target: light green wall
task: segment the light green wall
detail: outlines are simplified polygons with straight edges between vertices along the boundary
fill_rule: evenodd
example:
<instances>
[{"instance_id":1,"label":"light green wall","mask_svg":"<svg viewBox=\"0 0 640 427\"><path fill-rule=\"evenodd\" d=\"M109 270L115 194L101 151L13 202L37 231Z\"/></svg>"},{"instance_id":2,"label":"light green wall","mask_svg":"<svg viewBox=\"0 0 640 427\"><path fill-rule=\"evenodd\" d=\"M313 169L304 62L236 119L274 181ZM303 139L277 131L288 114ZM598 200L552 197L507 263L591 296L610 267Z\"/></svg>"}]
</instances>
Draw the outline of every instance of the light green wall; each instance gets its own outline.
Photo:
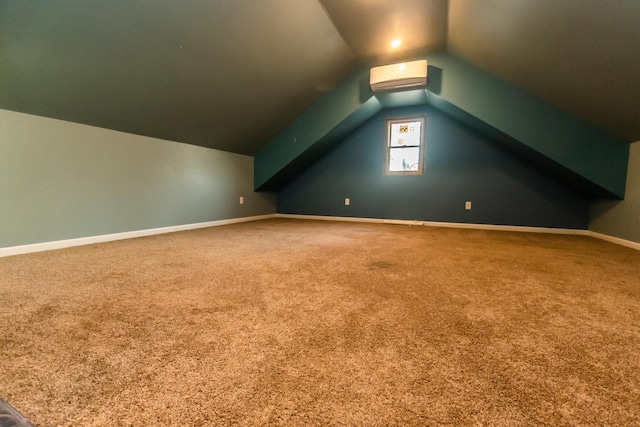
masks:
<instances>
[{"instance_id":1,"label":"light green wall","mask_svg":"<svg viewBox=\"0 0 640 427\"><path fill-rule=\"evenodd\" d=\"M252 157L35 116L0 109L0 247L6 247L83 237L275 213L275 195L253 192L253 161ZM239 205L239 196L244 196L245 205Z\"/></svg>"},{"instance_id":2,"label":"light green wall","mask_svg":"<svg viewBox=\"0 0 640 427\"><path fill-rule=\"evenodd\" d=\"M631 241L640 243L640 141L631 144L628 168L625 199L622 201L612 201L606 200L593 202L591 208L590 230Z\"/></svg>"}]
</instances>

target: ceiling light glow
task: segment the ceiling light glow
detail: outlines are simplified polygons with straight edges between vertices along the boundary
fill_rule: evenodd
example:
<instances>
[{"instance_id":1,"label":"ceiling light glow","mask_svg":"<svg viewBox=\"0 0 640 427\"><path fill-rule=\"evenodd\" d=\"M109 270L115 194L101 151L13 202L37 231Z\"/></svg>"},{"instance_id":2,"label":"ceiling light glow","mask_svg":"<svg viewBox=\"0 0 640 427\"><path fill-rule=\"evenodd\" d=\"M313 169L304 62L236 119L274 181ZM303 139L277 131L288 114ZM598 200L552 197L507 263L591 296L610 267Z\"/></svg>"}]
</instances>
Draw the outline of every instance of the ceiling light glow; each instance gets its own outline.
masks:
<instances>
[{"instance_id":1,"label":"ceiling light glow","mask_svg":"<svg viewBox=\"0 0 640 427\"><path fill-rule=\"evenodd\" d=\"M391 43L391 47L394 48L395 48L399 47L402 43L403 42L399 39L394 39Z\"/></svg>"}]
</instances>

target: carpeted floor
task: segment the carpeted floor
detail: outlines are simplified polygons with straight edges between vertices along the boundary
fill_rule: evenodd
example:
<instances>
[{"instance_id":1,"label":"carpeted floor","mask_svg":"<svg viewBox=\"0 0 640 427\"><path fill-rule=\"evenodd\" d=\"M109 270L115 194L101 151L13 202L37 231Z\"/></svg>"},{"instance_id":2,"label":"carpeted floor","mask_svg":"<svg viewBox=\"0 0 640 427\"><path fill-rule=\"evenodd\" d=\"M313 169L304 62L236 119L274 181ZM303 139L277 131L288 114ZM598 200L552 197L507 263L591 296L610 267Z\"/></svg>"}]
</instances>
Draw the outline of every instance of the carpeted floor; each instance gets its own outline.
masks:
<instances>
[{"instance_id":1,"label":"carpeted floor","mask_svg":"<svg viewBox=\"0 0 640 427\"><path fill-rule=\"evenodd\" d=\"M38 426L378 425L517 426L640 425L640 252L587 237L277 219L67 249L0 259L0 396Z\"/></svg>"}]
</instances>

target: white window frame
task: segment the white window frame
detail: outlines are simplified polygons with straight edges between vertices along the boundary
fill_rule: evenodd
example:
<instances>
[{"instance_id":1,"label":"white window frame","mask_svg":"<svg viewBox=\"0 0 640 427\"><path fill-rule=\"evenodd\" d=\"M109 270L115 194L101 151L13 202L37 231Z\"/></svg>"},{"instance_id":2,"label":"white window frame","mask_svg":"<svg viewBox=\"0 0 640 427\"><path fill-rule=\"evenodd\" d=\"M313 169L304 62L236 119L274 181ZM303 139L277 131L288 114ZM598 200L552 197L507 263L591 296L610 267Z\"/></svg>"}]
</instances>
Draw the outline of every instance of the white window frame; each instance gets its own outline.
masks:
<instances>
[{"instance_id":1,"label":"white window frame","mask_svg":"<svg viewBox=\"0 0 640 427\"><path fill-rule=\"evenodd\" d=\"M424 171L425 141L426 125L426 116L410 116L412 117L388 118L386 121L385 158L384 171L385 175L422 175ZM420 132L419 145L414 144L399 146L392 146L392 125L399 124L407 124L414 123L419 121L420 125ZM400 150L414 147L418 147L419 149L418 161L415 169L408 170L394 171L390 170L391 166L390 162L392 150Z\"/></svg>"}]
</instances>

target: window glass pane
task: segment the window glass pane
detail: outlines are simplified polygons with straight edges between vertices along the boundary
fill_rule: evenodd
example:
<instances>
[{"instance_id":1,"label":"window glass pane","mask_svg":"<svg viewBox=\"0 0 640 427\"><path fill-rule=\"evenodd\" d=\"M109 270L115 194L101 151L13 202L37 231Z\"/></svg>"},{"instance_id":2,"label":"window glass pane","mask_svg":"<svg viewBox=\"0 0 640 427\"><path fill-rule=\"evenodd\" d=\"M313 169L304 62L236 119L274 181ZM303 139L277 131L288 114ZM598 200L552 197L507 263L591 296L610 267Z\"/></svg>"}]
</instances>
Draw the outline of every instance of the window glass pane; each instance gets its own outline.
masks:
<instances>
[{"instance_id":1,"label":"window glass pane","mask_svg":"<svg viewBox=\"0 0 640 427\"><path fill-rule=\"evenodd\" d=\"M405 147L401 148L389 148L389 171L393 172L408 171L418 171L420 156L420 147Z\"/></svg>"},{"instance_id":2,"label":"window glass pane","mask_svg":"<svg viewBox=\"0 0 640 427\"><path fill-rule=\"evenodd\" d=\"M421 139L421 121L411 121L407 122L391 123L390 138L390 147L415 146L419 146Z\"/></svg>"},{"instance_id":3,"label":"window glass pane","mask_svg":"<svg viewBox=\"0 0 640 427\"><path fill-rule=\"evenodd\" d=\"M422 116L391 119L387 119L387 131L385 144L385 174L394 175L419 175L423 174L424 168L424 136L426 118Z\"/></svg>"}]
</instances>

